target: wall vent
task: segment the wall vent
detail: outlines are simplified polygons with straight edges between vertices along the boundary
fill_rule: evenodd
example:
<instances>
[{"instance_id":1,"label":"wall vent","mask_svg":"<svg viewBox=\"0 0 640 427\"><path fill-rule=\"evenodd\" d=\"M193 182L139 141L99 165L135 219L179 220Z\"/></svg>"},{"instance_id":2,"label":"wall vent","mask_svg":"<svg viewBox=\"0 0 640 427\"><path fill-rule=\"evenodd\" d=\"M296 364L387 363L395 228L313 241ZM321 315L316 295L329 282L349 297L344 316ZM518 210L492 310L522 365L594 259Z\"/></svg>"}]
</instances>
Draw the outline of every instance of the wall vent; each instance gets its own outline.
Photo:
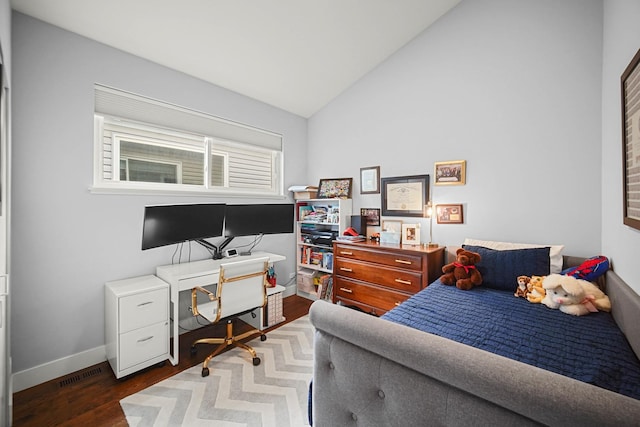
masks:
<instances>
[{"instance_id":1,"label":"wall vent","mask_svg":"<svg viewBox=\"0 0 640 427\"><path fill-rule=\"evenodd\" d=\"M95 368L91 368L81 372L72 374L64 378L59 382L59 386L62 388L76 383L91 377L102 373L102 369L99 367Z\"/></svg>"}]
</instances>

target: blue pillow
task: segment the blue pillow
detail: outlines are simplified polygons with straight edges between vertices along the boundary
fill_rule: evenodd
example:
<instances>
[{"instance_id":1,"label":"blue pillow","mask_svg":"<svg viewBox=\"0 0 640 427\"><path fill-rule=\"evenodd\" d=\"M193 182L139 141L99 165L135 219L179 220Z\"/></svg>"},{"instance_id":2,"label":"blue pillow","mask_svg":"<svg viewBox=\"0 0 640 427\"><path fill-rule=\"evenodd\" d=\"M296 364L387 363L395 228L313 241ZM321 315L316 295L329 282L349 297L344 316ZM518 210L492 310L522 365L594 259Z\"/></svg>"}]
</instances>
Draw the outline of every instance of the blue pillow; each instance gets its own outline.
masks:
<instances>
[{"instance_id":1,"label":"blue pillow","mask_svg":"<svg viewBox=\"0 0 640 427\"><path fill-rule=\"evenodd\" d=\"M462 247L466 250L478 253L481 257L481 261L475 265L483 278L482 286L495 289L513 291L517 285L517 277L523 275L530 276L534 275L545 276L550 273L550 268L549 247L519 249L511 250L496 250L479 246L463 245Z\"/></svg>"}]
</instances>

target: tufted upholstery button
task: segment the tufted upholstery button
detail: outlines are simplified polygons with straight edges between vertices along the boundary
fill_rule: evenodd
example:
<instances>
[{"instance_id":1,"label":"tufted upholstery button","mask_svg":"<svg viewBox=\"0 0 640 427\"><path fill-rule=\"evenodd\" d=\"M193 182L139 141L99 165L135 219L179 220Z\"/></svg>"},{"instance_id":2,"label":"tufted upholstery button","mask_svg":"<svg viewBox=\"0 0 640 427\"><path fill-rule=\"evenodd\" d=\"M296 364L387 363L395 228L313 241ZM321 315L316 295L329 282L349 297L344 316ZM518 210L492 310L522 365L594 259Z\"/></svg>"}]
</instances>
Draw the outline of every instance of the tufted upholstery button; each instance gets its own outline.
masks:
<instances>
[{"instance_id":1,"label":"tufted upholstery button","mask_svg":"<svg viewBox=\"0 0 640 427\"><path fill-rule=\"evenodd\" d=\"M386 398L385 397L385 393L381 390L378 391L378 396L382 399Z\"/></svg>"},{"instance_id":2,"label":"tufted upholstery button","mask_svg":"<svg viewBox=\"0 0 640 427\"><path fill-rule=\"evenodd\" d=\"M351 416L354 421L357 421L357 417L358 418L356 414L354 413L352 413Z\"/></svg>"},{"instance_id":3,"label":"tufted upholstery button","mask_svg":"<svg viewBox=\"0 0 640 427\"><path fill-rule=\"evenodd\" d=\"M333 370L334 368L335 370L335 366L332 362L328 362L330 363L328 364L329 368Z\"/></svg>"}]
</instances>

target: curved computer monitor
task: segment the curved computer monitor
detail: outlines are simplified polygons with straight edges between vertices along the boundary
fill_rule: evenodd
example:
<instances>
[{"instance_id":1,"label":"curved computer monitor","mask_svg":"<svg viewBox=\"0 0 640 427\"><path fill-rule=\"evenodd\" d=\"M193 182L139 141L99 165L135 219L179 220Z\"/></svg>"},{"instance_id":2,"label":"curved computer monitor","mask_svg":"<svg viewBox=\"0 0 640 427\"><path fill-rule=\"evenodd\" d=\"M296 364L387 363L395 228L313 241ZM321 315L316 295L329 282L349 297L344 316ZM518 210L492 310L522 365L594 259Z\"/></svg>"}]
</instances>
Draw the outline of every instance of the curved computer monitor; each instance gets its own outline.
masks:
<instances>
[{"instance_id":1,"label":"curved computer monitor","mask_svg":"<svg viewBox=\"0 0 640 427\"><path fill-rule=\"evenodd\" d=\"M234 237L267 234L294 233L294 204L237 204L235 205L227 205L224 237Z\"/></svg>"},{"instance_id":2,"label":"curved computer monitor","mask_svg":"<svg viewBox=\"0 0 640 427\"><path fill-rule=\"evenodd\" d=\"M165 246L192 240L196 241L212 237L218 237L223 235L226 204L181 204L177 205L145 206L142 240L142 250Z\"/></svg>"}]
</instances>

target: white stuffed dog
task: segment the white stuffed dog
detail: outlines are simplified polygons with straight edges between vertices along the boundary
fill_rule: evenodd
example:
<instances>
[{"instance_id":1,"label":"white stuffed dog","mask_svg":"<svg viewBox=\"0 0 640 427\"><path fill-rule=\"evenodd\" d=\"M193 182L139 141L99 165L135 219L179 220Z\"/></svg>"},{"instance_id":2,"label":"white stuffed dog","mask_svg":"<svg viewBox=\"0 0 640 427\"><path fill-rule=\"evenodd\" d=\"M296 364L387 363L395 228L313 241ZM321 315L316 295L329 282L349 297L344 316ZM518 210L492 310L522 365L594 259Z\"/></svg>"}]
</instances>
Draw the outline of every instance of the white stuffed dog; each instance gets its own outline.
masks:
<instances>
[{"instance_id":1,"label":"white stuffed dog","mask_svg":"<svg viewBox=\"0 0 640 427\"><path fill-rule=\"evenodd\" d=\"M607 295L591 282L573 277L559 274L550 274L543 279L543 287L546 291L546 295L541 303L552 309L558 309L565 313L577 316L585 315L591 312L604 311L609 312L611 309L611 304Z\"/></svg>"}]
</instances>

